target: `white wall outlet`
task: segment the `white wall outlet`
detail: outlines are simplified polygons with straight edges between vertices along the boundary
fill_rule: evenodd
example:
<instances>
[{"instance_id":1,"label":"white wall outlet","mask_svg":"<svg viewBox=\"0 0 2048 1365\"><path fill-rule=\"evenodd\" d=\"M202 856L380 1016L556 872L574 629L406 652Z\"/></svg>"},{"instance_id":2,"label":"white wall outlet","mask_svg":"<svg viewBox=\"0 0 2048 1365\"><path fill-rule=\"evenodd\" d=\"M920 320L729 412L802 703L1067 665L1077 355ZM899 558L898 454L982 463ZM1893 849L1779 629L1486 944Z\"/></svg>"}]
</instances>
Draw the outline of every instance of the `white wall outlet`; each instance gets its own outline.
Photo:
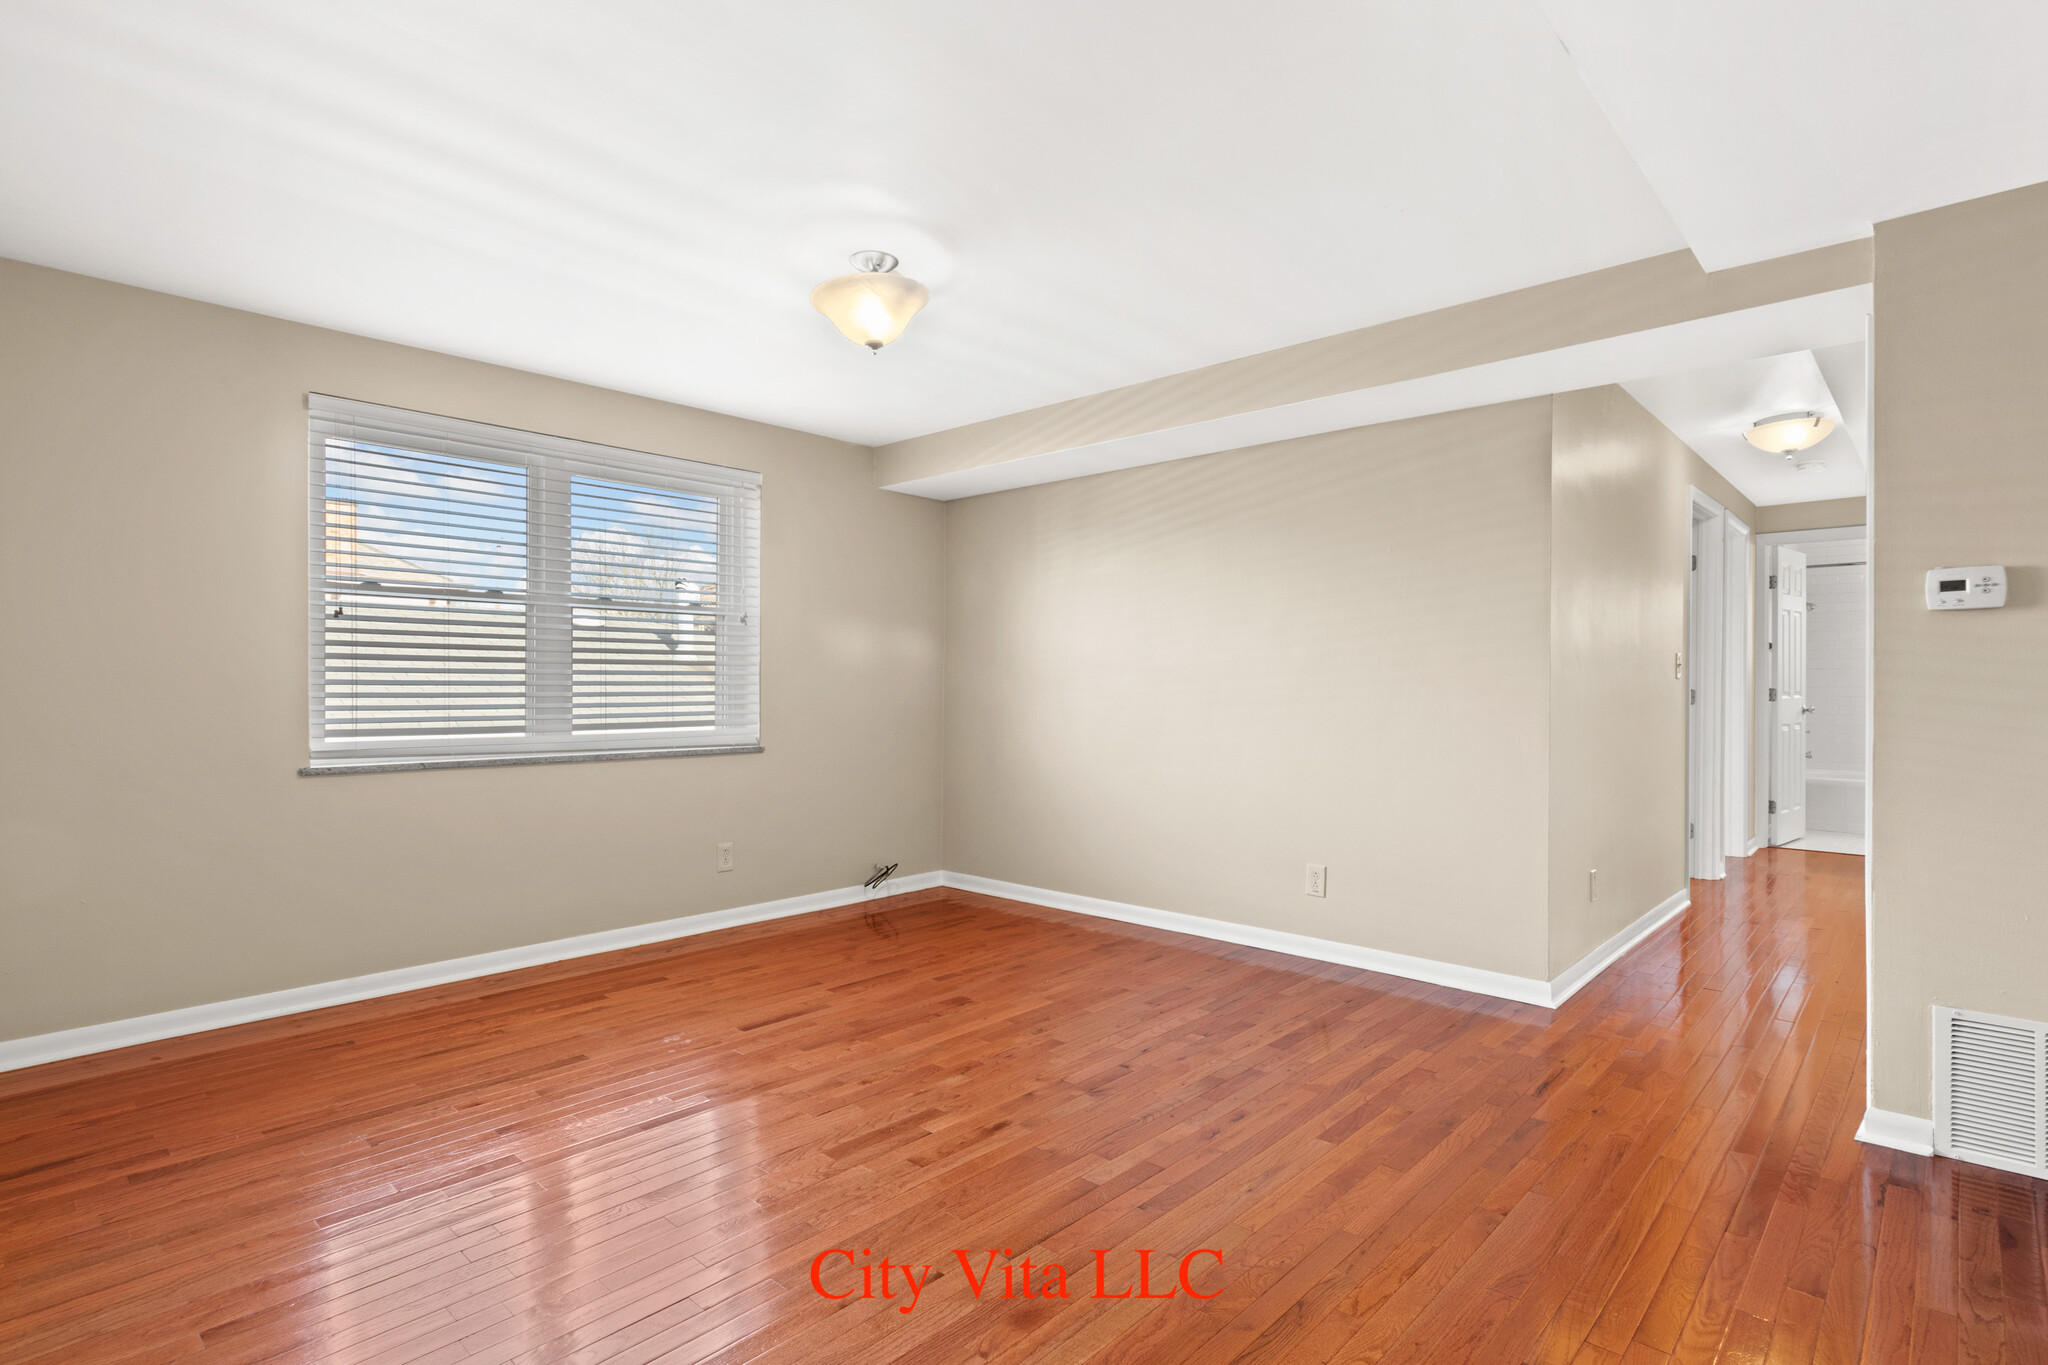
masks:
<instances>
[{"instance_id":1,"label":"white wall outlet","mask_svg":"<svg viewBox=\"0 0 2048 1365\"><path fill-rule=\"evenodd\" d=\"M1591 869L1588 875L1588 901L1597 901L1598 891L1598 869Z\"/></svg>"},{"instance_id":2,"label":"white wall outlet","mask_svg":"<svg viewBox=\"0 0 2048 1365\"><path fill-rule=\"evenodd\" d=\"M735 866L734 843L730 841L723 841L716 844L716 871L722 873L734 870Z\"/></svg>"},{"instance_id":3,"label":"white wall outlet","mask_svg":"<svg viewBox=\"0 0 2048 1365\"><path fill-rule=\"evenodd\" d=\"M1327 872L1326 865L1310 863L1306 866L1305 894L1315 897L1327 897Z\"/></svg>"}]
</instances>

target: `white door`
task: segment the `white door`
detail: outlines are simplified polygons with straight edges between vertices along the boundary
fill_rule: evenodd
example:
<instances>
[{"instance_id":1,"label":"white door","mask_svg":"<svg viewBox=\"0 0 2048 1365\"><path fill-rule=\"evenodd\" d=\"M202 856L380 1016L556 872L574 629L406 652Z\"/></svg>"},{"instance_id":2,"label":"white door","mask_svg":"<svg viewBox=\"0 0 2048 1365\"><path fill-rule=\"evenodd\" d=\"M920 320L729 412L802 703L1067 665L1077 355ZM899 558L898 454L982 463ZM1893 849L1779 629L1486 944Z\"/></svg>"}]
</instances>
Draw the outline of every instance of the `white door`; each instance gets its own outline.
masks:
<instances>
[{"instance_id":1,"label":"white door","mask_svg":"<svg viewBox=\"0 0 2048 1365\"><path fill-rule=\"evenodd\" d=\"M1718 694L1715 690L1719 637L1722 627L1719 598L1721 520L1695 504L1692 526L1692 558L1688 584L1688 645L1684 669L1688 706L1687 804L1688 876L1697 879L1719 879L1727 875L1720 826L1722 783Z\"/></svg>"},{"instance_id":2,"label":"white door","mask_svg":"<svg viewBox=\"0 0 2048 1365\"><path fill-rule=\"evenodd\" d=\"M1775 575L1772 581L1773 635L1771 642L1773 730L1769 820L1770 843L1780 845L1798 841L1806 835L1806 796L1807 716L1812 710L1807 697L1807 604L1806 559L1802 550L1780 545L1775 552Z\"/></svg>"}]
</instances>

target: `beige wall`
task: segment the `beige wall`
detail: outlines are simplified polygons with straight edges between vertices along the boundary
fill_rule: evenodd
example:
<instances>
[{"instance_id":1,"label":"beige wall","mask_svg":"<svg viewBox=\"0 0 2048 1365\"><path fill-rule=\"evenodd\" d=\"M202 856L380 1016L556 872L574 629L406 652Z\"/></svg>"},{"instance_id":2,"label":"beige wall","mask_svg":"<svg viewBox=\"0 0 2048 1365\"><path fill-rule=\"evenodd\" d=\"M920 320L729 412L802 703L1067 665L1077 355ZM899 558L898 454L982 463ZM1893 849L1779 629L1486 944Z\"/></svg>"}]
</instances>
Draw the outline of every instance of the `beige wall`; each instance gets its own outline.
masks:
<instances>
[{"instance_id":1,"label":"beige wall","mask_svg":"<svg viewBox=\"0 0 2048 1365\"><path fill-rule=\"evenodd\" d=\"M847 885L886 857L910 872L938 867L941 506L872 489L868 451L829 440L13 263L0 263L0 565L7 647L0 655L0 866L0 1038L15 1037ZM306 756L306 392L312 390L743 467L764 473L764 754L299 779ZM713 874L713 843L736 841L738 870Z\"/></svg>"},{"instance_id":2,"label":"beige wall","mask_svg":"<svg viewBox=\"0 0 2048 1365\"><path fill-rule=\"evenodd\" d=\"M1550 583L1549 976L1560 973L1686 885L1687 682L1674 677L1673 654L1687 651L1687 594L1691 513L1689 487L1695 484L1753 525L1756 509L1624 391L1612 386L1557 396L1553 401L1552 547ZM1599 898L1589 898L1588 872L1599 869Z\"/></svg>"},{"instance_id":3,"label":"beige wall","mask_svg":"<svg viewBox=\"0 0 2048 1365\"><path fill-rule=\"evenodd\" d=\"M1545 858L1550 402L1539 399L1338 433L959 501L949 505L946 858L951 870L1342 941L1530 977L1546 978ZM1328 899L1303 894L1306 863L1329 865Z\"/></svg>"},{"instance_id":4,"label":"beige wall","mask_svg":"<svg viewBox=\"0 0 2048 1365\"><path fill-rule=\"evenodd\" d=\"M1873 1100L1879 1108L1923 1117L1931 1114L1931 1007L1938 1004L2048 1021L2048 835L2048 488L2048 184L1883 223L1877 227L1877 431L1873 515L1875 739L1873 777ZM2009 604L2003 610L1936 613L1924 609L1924 574L1928 568L2002 562L2010 568Z\"/></svg>"},{"instance_id":5,"label":"beige wall","mask_svg":"<svg viewBox=\"0 0 2048 1365\"><path fill-rule=\"evenodd\" d=\"M1654 439L1681 468L1683 477L1690 485L1698 488L1733 513L1751 528L1752 535L1757 533L1756 523L1764 514L1765 510L1754 505L1714 468L1681 442L1660 423L1656 423L1656 433L1645 432L1646 439Z\"/></svg>"},{"instance_id":6,"label":"beige wall","mask_svg":"<svg viewBox=\"0 0 2048 1365\"><path fill-rule=\"evenodd\" d=\"M1668 656L1684 644L1685 485L1694 482L1755 524L1757 511L1618 389L1502 404L940 505L872 490L867 451L811 436L20 265L1 263L8 630L38 647L7 654L0 1037L20 1036L846 885L881 858L1236 921L1535 978L1551 977L1683 883L1684 709ZM312 390L755 468L766 475L764 755L305 779L304 394ZM1302 894L1309 861L1330 865L1329 898ZM738 843L738 872L710 872L719 839ZM1584 872L1602 868L1601 901L1585 902Z\"/></svg>"},{"instance_id":7,"label":"beige wall","mask_svg":"<svg viewBox=\"0 0 2048 1365\"><path fill-rule=\"evenodd\" d=\"M1686 683L1673 677L1672 653L1685 650L1691 485L1753 524L1758 510L1617 386L1365 429L954 502L950 515L946 860L952 870L1549 979L1685 886ZM1302 866L1330 865L1328 902L1301 894ZM1226 719L1263 693L1265 714ZM1601 869L1600 899L1588 901L1586 872Z\"/></svg>"},{"instance_id":8,"label":"beige wall","mask_svg":"<svg viewBox=\"0 0 2048 1365\"><path fill-rule=\"evenodd\" d=\"M1757 509L1755 529L1760 534L1866 525L1866 499L1859 497L1767 506Z\"/></svg>"}]
</instances>

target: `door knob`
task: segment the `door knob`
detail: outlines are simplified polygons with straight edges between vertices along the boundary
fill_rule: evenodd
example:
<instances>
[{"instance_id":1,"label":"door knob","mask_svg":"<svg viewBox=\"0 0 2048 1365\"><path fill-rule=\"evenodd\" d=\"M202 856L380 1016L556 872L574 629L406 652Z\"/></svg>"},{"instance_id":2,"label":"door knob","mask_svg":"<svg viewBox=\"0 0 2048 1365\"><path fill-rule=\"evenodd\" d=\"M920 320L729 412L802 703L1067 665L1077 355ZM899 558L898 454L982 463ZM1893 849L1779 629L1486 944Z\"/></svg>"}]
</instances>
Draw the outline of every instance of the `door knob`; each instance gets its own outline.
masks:
<instances>
[{"instance_id":1,"label":"door knob","mask_svg":"<svg viewBox=\"0 0 2048 1365\"><path fill-rule=\"evenodd\" d=\"M1802 714L1808 714L1813 712L1817 709L1812 706L1802 706L1801 710Z\"/></svg>"}]
</instances>

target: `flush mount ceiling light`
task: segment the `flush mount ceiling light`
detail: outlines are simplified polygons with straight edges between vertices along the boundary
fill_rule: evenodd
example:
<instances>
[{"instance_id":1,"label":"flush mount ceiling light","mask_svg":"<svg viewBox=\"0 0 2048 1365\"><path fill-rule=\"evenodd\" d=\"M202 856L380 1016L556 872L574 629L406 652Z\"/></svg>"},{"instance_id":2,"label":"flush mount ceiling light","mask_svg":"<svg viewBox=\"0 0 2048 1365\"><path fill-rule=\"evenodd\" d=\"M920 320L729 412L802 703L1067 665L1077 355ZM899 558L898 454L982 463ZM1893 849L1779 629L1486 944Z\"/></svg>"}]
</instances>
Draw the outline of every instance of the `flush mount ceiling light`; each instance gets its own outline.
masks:
<instances>
[{"instance_id":1,"label":"flush mount ceiling light","mask_svg":"<svg viewBox=\"0 0 2048 1365\"><path fill-rule=\"evenodd\" d=\"M1772 453L1785 454L1789 460L1795 452L1809 448L1825 438L1836 425L1834 419L1812 412L1800 412L1774 416L1754 423L1743 434L1744 439L1754 447Z\"/></svg>"},{"instance_id":2,"label":"flush mount ceiling light","mask_svg":"<svg viewBox=\"0 0 2048 1365\"><path fill-rule=\"evenodd\" d=\"M849 258L857 273L843 275L820 284L810 295L811 304L849 339L876 352L897 338L930 298L926 286L896 272L897 257L882 251L861 251Z\"/></svg>"}]
</instances>

